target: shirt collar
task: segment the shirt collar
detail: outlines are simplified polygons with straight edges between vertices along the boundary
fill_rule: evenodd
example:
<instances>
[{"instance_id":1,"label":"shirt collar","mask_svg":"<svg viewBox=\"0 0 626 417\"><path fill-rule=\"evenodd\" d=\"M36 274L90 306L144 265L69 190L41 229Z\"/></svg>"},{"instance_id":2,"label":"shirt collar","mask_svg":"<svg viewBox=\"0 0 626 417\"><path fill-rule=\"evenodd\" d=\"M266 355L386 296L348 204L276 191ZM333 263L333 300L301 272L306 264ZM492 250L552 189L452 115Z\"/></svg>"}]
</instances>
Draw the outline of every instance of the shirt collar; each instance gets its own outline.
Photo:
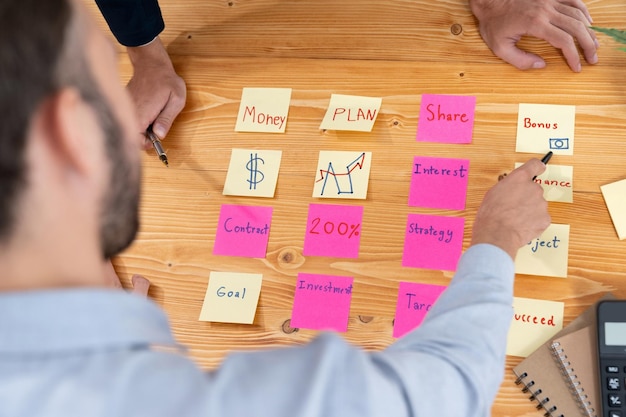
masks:
<instances>
[{"instance_id":1,"label":"shirt collar","mask_svg":"<svg viewBox=\"0 0 626 417\"><path fill-rule=\"evenodd\" d=\"M26 292L14 292L0 293L0 354L57 353L70 350L83 350L123 348L158 345L176 347L165 313L155 304L148 300L121 290L95 289L64 289Z\"/></svg>"}]
</instances>

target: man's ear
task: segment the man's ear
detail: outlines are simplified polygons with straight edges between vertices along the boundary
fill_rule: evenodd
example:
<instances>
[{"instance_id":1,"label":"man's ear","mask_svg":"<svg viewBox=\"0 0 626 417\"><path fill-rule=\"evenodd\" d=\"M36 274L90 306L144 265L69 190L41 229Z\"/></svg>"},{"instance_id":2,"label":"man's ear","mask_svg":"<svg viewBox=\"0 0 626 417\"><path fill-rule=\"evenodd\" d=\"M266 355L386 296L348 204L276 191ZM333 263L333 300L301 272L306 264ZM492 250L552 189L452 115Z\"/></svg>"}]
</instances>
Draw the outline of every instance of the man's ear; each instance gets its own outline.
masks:
<instances>
[{"instance_id":1,"label":"man's ear","mask_svg":"<svg viewBox=\"0 0 626 417\"><path fill-rule=\"evenodd\" d=\"M87 173L91 168L91 155L89 147L93 141L85 140L94 134L95 117L89 106L84 102L79 91L71 86L60 90L50 97L42 107L43 115L43 127L48 131L46 135L49 139L49 145L60 160L71 170L75 170L82 174Z\"/></svg>"}]
</instances>

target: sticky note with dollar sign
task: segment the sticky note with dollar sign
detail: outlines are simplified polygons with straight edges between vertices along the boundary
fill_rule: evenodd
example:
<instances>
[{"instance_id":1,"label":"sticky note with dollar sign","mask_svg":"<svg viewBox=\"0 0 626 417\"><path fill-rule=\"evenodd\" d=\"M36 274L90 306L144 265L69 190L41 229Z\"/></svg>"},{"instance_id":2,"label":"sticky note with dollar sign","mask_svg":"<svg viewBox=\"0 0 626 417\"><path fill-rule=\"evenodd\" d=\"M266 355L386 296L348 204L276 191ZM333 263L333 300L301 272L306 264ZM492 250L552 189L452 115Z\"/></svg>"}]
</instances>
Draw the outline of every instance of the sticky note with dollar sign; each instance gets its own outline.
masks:
<instances>
[{"instance_id":1,"label":"sticky note with dollar sign","mask_svg":"<svg viewBox=\"0 0 626 417\"><path fill-rule=\"evenodd\" d=\"M233 149L226 179L223 191L223 195L233 195L272 198L274 195L281 161L282 151L278 150L262 150L240 149Z\"/></svg>"}]
</instances>

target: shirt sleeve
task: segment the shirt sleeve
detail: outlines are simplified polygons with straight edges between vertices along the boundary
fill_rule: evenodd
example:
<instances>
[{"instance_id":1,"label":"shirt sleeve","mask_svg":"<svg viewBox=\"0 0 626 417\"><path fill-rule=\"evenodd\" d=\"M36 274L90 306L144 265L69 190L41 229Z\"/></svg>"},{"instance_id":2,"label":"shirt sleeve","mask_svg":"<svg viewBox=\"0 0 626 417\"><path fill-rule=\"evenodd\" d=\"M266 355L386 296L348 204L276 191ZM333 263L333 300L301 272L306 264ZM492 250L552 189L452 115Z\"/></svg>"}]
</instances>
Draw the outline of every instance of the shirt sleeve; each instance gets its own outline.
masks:
<instances>
[{"instance_id":1,"label":"shirt sleeve","mask_svg":"<svg viewBox=\"0 0 626 417\"><path fill-rule=\"evenodd\" d=\"M291 416L339 416L343 417L384 416L484 416L488 414L503 377L506 339L512 316L513 262L508 254L494 246L483 244L470 247L461 259L454 278L430 311L422 324L386 349L378 352L367 352L349 344L343 338L330 333L324 334L304 346L230 355L217 371L206 374L206 395L198 406L217 415Z\"/></svg>"},{"instance_id":2,"label":"shirt sleeve","mask_svg":"<svg viewBox=\"0 0 626 417\"><path fill-rule=\"evenodd\" d=\"M120 44L129 47L145 45L150 42L164 30L164 23L159 5L157 0L95 0L110 29Z\"/></svg>"}]
</instances>

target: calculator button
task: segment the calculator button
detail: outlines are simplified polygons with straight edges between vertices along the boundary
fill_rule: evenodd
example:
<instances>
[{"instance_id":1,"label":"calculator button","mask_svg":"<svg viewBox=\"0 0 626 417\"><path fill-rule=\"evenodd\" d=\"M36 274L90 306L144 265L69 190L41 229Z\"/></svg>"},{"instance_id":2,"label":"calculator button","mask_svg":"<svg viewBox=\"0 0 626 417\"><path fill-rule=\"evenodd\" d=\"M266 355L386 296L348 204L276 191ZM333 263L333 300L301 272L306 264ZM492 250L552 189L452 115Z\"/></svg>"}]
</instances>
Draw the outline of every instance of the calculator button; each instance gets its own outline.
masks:
<instances>
[{"instance_id":1,"label":"calculator button","mask_svg":"<svg viewBox=\"0 0 626 417\"><path fill-rule=\"evenodd\" d=\"M619 395L613 394L609 394L608 397L608 405L612 407L621 407L623 403Z\"/></svg>"},{"instance_id":2,"label":"calculator button","mask_svg":"<svg viewBox=\"0 0 626 417\"><path fill-rule=\"evenodd\" d=\"M620 385L620 381L618 377L610 377L608 378L607 379L607 388L610 390L620 390L621 386Z\"/></svg>"},{"instance_id":3,"label":"calculator button","mask_svg":"<svg viewBox=\"0 0 626 417\"><path fill-rule=\"evenodd\" d=\"M621 411L615 410L610 410L608 414L608 417L622 417L622 415Z\"/></svg>"},{"instance_id":4,"label":"calculator button","mask_svg":"<svg viewBox=\"0 0 626 417\"><path fill-rule=\"evenodd\" d=\"M606 368L606 372L609 373L618 373L619 371L619 367L617 366L607 366Z\"/></svg>"}]
</instances>

